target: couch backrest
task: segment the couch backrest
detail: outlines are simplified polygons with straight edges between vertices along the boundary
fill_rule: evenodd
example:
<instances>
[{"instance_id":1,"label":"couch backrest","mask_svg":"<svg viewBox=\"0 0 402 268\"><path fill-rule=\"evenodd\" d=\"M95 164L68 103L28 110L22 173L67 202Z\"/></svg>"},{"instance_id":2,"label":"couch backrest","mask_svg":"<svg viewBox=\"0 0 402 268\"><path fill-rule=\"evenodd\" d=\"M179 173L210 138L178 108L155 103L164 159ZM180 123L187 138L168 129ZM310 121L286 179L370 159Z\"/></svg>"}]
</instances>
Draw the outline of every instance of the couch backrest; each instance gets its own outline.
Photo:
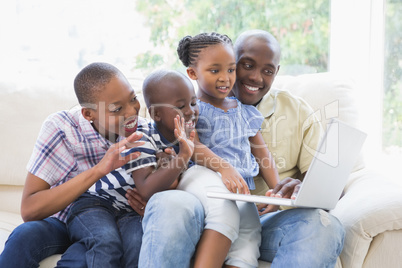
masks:
<instances>
[{"instance_id":1,"label":"couch backrest","mask_svg":"<svg viewBox=\"0 0 402 268\"><path fill-rule=\"evenodd\" d=\"M57 92L41 91L29 92L31 91L19 91L11 93L5 92L0 92L0 140L2 141L0 155L0 184L5 185L23 185L27 174L26 167L41 126L46 117L52 113L65 109L67 110L78 104L74 95L70 96L66 96Z\"/></svg>"},{"instance_id":2,"label":"couch backrest","mask_svg":"<svg viewBox=\"0 0 402 268\"><path fill-rule=\"evenodd\" d=\"M0 124L1 128L0 133L0 137L2 142L0 154L0 185L24 185L26 174L26 165L30 156L41 126L46 117L50 114L60 110L70 109L78 104L73 93L68 95L55 92L41 91L29 92L31 91L19 91L11 93L5 92L0 92ZM332 117L337 117L341 120L358 127L358 110L355 102L353 81L327 73L320 73L295 76L278 76L275 81L275 86L286 89L303 98L312 106L315 111L319 110L322 115L322 121L325 126L326 120ZM148 114L142 101L142 107L140 115L144 116Z\"/></svg>"}]
</instances>

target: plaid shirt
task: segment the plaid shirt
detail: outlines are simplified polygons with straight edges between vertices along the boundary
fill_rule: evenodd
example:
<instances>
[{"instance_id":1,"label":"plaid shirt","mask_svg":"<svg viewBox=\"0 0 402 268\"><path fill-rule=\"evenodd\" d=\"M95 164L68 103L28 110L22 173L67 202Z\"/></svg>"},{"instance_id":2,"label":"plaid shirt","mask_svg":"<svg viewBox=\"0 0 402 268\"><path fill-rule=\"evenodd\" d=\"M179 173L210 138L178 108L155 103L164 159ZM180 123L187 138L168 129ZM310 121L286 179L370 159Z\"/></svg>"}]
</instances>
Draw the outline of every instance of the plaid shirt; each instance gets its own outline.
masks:
<instances>
[{"instance_id":1,"label":"plaid shirt","mask_svg":"<svg viewBox=\"0 0 402 268\"><path fill-rule=\"evenodd\" d=\"M32 154L27 166L27 170L34 175L44 180L53 188L71 179L99 163L112 143L107 140L94 130L90 123L82 116L80 108L76 108L69 111L63 111L50 115L45 121L41 129ZM53 216L65 222L69 207L57 213Z\"/></svg>"}]
</instances>

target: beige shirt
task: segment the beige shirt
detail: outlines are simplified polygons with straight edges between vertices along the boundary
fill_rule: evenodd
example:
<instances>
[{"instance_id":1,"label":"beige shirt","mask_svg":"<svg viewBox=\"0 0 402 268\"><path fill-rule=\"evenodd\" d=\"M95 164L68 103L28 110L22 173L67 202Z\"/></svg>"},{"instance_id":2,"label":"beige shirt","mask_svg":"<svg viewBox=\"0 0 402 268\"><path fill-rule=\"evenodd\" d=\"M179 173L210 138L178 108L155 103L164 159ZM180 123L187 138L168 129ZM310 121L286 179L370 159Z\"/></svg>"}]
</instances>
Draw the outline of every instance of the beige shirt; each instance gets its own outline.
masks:
<instances>
[{"instance_id":1,"label":"beige shirt","mask_svg":"<svg viewBox=\"0 0 402 268\"><path fill-rule=\"evenodd\" d=\"M274 158L279 175L281 180L287 177L300 178L300 175L306 172L311 162L321 137L323 133L321 124L310 106L301 98L291 94L290 92L276 89L271 89L256 107L263 115L264 121L261 127L261 132L265 142ZM254 178L256 186L256 190L252 191L253 194L259 194L264 195L268 188L262 177L258 176Z\"/></svg>"}]
</instances>

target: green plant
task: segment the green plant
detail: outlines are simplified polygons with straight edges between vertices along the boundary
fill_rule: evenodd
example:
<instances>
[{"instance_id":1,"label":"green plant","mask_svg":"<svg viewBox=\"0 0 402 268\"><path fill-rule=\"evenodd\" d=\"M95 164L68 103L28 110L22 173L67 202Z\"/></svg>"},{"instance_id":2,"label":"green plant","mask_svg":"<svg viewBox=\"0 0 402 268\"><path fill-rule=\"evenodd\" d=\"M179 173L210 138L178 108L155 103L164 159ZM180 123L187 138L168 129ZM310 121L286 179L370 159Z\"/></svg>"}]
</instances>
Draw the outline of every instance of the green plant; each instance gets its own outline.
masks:
<instances>
[{"instance_id":1,"label":"green plant","mask_svg":"<svg viewBox=\"0 0 402 268\"><path fill-rule=\"evenodd\" d=\"M323 0L305 0L301 1L279 0L270 0L266 1L256 0L205 0L201 1L187 0L138 0L136 9L147 18L147 26L151 31L150 41L157 47L162 47L166 48L164 55L166 67L178 69L182 68L176 54L176 48L180 39L186 35L195 35L201 32L209 32L214 31L226 34L234 40L243 30L259 28L270 31L279 41L283 51L281 63L282 68L281 73L294 73L327 71L328 61L329 39L329 1ZM141 61L139 67L154 68L153 63Z\"/></svg>"},{"instance_id":2,"label":"green plant","mask_svg":"<svg viewBox=\"0 0 402 268\"><path fill-rule=\"evenodd\" d=\"M386 5L385 20L385 53L384 88L383 124L383 147L397 146L402 147L402 65L402 35L401 28L402 24L400 18L402 15L402 1L388 0Z\"/></svg>"}]
</instances>

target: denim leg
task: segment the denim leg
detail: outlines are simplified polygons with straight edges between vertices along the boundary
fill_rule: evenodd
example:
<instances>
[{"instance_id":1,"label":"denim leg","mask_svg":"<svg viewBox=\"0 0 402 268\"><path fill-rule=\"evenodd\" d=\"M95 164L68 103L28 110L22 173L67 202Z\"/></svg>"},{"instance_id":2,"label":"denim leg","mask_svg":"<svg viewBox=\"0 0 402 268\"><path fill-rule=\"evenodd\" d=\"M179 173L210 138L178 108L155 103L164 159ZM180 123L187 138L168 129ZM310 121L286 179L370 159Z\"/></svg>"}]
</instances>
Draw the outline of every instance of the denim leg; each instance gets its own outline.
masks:
<instances>
[{"instance_id":1,"label":"denim leg","mask_svg":"<svg viewBox=\"0 0 402 268\"><path fill-rule=\"evenodd\" d=\"M48 257L54 254L62 254L71 244L67 231L66 225L62 222L55 218L50 217L43 220L27 222L20 225L13 231L6 242L4 250L0 256L0 267L4 268L27 267L39 267L39 262Z\"/></svg>"},{"instance_id":2,"label":"denim leg","mask_svg":"<svg viewBox=\"0 0 402 268\"><path fill-rule=\"evenodd\" d=\"M72 268L70 267L79 268L86 268L87 266L86 261L85 254L87 250L85 246L81 243L77 242L71 245L65 252L61 257L61 258L57 263L57 268Z\"/></svg>"},{"instance_id":3,"label":"denim leg","mask_svg":"<svg viewBox=\"0 0 402 268\"><path fill-rule=\"evenodd\" d=\"M133 268L138 266L139 255L142 241L142 234L143 236L142 227L142 217L133 211L134 212L126 212L117 220L117 224L119 229L123 245L124 252L123 259L123 267L128 267Z\"/></svg>"},{"instance_id":4,"label":"denim leg","mask_svg":"<svg viewBox=\"0 0 402 268\"><path fill-rule=\"evenodd\" d=\"M335 266L337 258L342 251L345 233L344 228L337 218L320 209L307 209L297 208L267 214L260 218L262 226L262 239L260 249L261 254L260 259L267 261L272 262L272 268L277 267L296 267L322 268Z\"/></svg>"},{"instance_id":5,"label":"denim leg","mask_svg":"<svg viewBox=\"0 0 402 268\"><path fill-rule=\"evenodd\" d=\"M139 262L139 267L144 268L171 268L190 267L190 261L195 251L196 246L203 230L204 224L204 210L199 200L191 194L180 190L168 190L154 194L148 202L143 220L143 230L144 232Z\"/></svg>"},{"instance_id":6,"label":"denim leg","mask_svg":"<svg viewBox=\"0 0 402 268\"><path fill-rule=\"evenodd\" d=\"M68 230L72 241L81 243L87 247L86 258L88 267L98 268L103 267L107 268L116 267L120 268L123 254L123 250L122 243L116 222L116 218L113 212L113 208L108 201L102 199L97 197L81 197L76 201L74 202L70 210L67 223Z\"/></svg>"}]
</instances>

